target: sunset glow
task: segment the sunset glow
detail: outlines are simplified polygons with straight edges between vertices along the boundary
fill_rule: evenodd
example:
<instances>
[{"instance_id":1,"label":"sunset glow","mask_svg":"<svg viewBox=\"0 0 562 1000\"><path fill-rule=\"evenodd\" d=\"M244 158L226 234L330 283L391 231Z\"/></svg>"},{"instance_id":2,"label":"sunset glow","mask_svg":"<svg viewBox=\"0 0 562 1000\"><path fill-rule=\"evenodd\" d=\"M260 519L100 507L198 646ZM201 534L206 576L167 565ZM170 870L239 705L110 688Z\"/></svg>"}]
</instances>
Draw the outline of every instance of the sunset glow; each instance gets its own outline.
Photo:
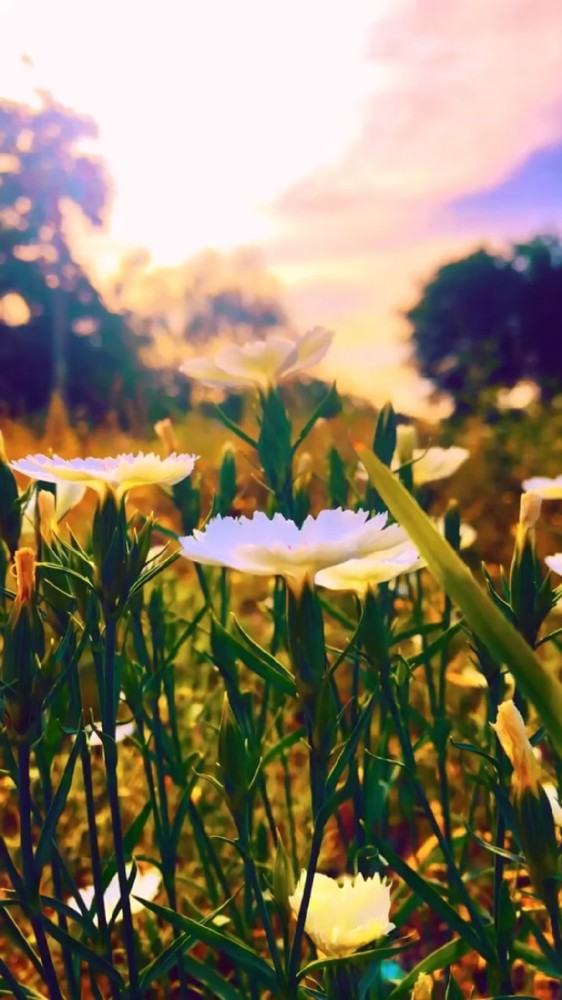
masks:
<instances>
[{"instance_id":1,"label":"sunset glow","mask_svg":"<svg viewBox=\"0 0 562 1000\"><path fill-rule=\"evenodd\" d=\"M321 323L336 329L335 348L322 370L328 377L337 372L342 387L376 396L405 364L402 313L433 268L485 240L496 244L561 226L560 198L502 200L501 192L519 170L530 191L544 183L533 172L534 155L562 146L561 90L560 86L562 14L558 0L532 6L526 0L465 3L460 0L357 0L353 3L291 0L284 3L164 0L159 5L61 0L4 0L0 52L0 96L30 100L36 87L48 88L60 101L94 117L101 129L97 150L107 162L114 189L106 233L80 235L79 250L101 280L116 270L123 254L138 246L148 248L155 266L176 265L207 248L228 252L246 244L259 247L265 264L282 283L297 327ZM410 372L399 388L405 399L424 395L418 379Z\"/></svg>"}]
</instances>

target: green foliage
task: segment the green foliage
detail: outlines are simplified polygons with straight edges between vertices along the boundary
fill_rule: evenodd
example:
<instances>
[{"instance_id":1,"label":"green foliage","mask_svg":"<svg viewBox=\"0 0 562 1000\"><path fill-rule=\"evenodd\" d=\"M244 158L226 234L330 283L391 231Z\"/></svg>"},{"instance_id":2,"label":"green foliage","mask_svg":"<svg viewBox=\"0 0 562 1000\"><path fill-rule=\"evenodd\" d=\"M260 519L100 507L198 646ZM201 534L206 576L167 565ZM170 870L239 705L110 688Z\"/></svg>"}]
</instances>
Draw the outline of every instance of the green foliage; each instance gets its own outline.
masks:
<instances>
[{"instance_id":1,"label":"green foliage","mask_svg":"<svg viewBox=\"0 0 562 1000\"><path fill-rule=\"evenodd\" d=\"M420 372L433 383L437 391L451 394L458 413L474 413L483 390L513 386L520 380L529 379L537 382L543 399L548 399L562 387L562 351L558 333L562 328L562 244L556 236L540 236L530 242L514 246L505 254L496 254L480 249L460 260L444 265L423 288L419 301L406 315L411 324L413 344Z\"/></svg>"}]
</instances>

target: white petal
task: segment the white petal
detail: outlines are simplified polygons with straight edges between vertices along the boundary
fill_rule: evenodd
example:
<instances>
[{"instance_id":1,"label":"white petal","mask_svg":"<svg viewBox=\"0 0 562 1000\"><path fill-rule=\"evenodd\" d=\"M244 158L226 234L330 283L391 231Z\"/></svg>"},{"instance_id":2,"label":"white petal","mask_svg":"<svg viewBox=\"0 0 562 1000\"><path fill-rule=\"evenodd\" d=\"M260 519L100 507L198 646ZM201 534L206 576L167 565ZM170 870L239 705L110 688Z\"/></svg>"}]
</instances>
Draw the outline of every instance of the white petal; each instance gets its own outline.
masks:
<instances>
[{"instance_id":1,"label":"white petal","mask_svg":"<svg viewBox=\"0 0 562 1000\"><path fill-rule=\"evenodd\" d=\"M543 499L562 499L562 475L555 478L541 477L536 477L525 480L522 485L525 492L530 492L538 494Z\"/></svg>"},{"instance_id":2,"label":"white petal","mask_svg":"<svg viewBox=\"0 0 562 1000\"><path fill-rule=\"evenodd\" d=\"M562 552L560 553L556 553L552 555L545 558L545 562L549 569L558 575L562 577Z\"/></svg>"},{"instance_id":3,"label":"white petal","mask_svg":"<svg viewBox=\"0 0 562 1000\"><path fill-rule=\"evenodd\" d=\"M308 331L297 340L297 355L293 363L282 373L284 377L292 376L317 364L326 354L331 344L333 337L333 332L320 327L316 327Z\"/></svg>"},{"instance_id":4,"label":"white petal","mask_svg":"<svg viewBox=\"0 0 562 1000\"><path fill-rule=\"evenodd\" d=\"M454 474L469 457L470 453L467 449L455 446L447 448L434 446L427 449L414 449L412 469L414 482L417 487L447 478Z\"/></svg>"}]
</instances>

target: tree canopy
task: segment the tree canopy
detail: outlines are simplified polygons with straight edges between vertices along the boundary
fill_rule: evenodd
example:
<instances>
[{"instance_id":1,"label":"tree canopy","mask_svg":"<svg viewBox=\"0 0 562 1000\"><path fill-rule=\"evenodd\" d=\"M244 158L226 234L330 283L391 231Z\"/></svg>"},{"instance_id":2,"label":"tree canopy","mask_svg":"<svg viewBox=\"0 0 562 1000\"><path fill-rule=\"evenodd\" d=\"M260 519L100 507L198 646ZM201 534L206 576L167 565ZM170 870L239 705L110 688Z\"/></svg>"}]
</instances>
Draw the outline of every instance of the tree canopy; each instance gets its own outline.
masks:
<instances>
[{"instance_id":1,"label":"tree canopy","mask_svg":"<svg viewBox=\"0 0 562 1000\"><path fill-rule=\"evenodd\" d=\"M38 109L9 102L0 102L0 400L13 412L31 412L44 409L54 388L63 391L70 406L79 406L92 417L99 418L127 387L130 392L139 370L138 353L139 342L120 315L109 310L79 263L74 259L65 232L64 205L72 202L92 225L101 226L108 197L108 182L101 161L79 151L79 143L96 137L96 127L91 119L76 114L43 93ZM20 311L5 307L16 298L20 303Z\"/></svg>"},{"instance_id":2,"label":"tree canopy","mask_svg":"<svg viewBox=\"0 0 562 1000\"><path fill-rule=\"evenodd\" d=\"M474 410L483 389L511 388L523 379L536 381L544 400L562 390L562 243L556 236L540 236L526 243L514 244L506 254L493 254L481 248L464 258L442 266L423 288L419 301L405 314L412 327L412 338L416 359L421 373L433 383L437 392L451 394L459 412Z\"/></svg>"}]
</instances>

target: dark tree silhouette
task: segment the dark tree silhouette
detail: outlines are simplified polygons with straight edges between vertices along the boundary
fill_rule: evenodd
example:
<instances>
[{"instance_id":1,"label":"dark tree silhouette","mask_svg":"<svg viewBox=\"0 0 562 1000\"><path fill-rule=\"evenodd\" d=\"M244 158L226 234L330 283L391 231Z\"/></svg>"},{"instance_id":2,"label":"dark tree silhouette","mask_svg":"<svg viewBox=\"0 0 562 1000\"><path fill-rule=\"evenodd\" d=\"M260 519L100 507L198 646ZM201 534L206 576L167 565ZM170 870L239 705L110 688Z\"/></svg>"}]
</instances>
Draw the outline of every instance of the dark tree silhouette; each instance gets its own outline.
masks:
<instances>
[{"instance_id":1,"label":"dark tree silhouette","mask_svg":"<svg viewBox=\"0 0 562 1000\"><path fill-rule=\"evenodd\" d=\"M425 286L419 300L405 315L412 325L412 338L417 362L421 373L433 383L437 392L452 394L458 412L469 412L476 407L483 389L511 387L523 379L536 380L544 399L562 388L562 245L556 237L542 235L528 243L514 246L503 256L480 249L461 260L444 265Z\"/></svg>"},{"instance_id":2,"label":"dark tree silhouette","mask_svg":"<svg viewBox=\"0 0 562 1000\"><path fill-rule=\"evenodd\" d=\"M0 301L10 293L17 293L29 308L28 321L13 327L0 319L0 400L13 411L28 412L45 408L53 390L63 394L71 407L79 404L94 417L102 416L115 402L114 390L133 392L133 379L138 370L138 342L120 316L109 311L80 265L74 259L64 232L64 202L76 204L91 224L100 225L108 194L107 180L101 161L76 151L79 141L96 137L96 127L92 120L74 113L43 93L41 106L37 109L8 102L0 102Z\"/></svg>"}]
</instances>

